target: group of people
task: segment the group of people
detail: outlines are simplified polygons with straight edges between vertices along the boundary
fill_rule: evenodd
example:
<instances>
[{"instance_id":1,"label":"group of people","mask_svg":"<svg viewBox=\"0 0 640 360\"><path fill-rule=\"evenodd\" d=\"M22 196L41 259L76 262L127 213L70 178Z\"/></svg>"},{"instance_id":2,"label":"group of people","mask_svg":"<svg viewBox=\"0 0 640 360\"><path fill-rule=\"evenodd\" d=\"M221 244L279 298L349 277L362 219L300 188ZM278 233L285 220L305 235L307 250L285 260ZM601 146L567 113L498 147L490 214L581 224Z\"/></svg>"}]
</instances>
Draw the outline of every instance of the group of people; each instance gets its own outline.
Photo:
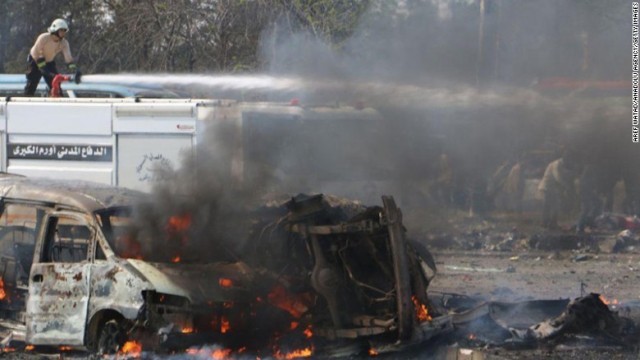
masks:
<instances>
[{"instance_id":1,"label":"group of people","mask_svg":"<svg viewBox=\"0 0 640 360\"><path fill-rule=\"evenodd\" d=\"M65 37L69 30L67 22L63 19L55 19L45 33L40 34L31 48L27 58L28 68L26 75L27 81L24 91L24 96L33 96L43 76L49 88L52 88L52 83L55 76L58 72L55 59L58 54L62 53L65 61L70 72L77 72L77 67L71 53L69 43Z\"/></svg>"},{"instance_id":2,"label":"group of people","mask_svg":"<svg viewBox=\"0 0 640 360\"><path fill-rule=\"evenodd\" d=\"M596 158L580 157L575 154L567 153L545 165L522 156L505 160L486 180L470 179L470 175L458 174L446 153L440 156L431 188L431 196L437 204L447 206L452 205L472 209L477 214L482 214L483 210L495 210L522 213L527 179L540 179L534 196L541 201L541 225L548 229L558 229L560 216L578 214L573 227L579 234L596 227L596 220L600 215L614 212L614 190L620 181L624 186L624 198L617 210L631 216L640 216L640 170L633 167L622 168L611 162ZM466 183L461 186L456 178L467 178ZM463 195L463 201L456 201L456 197L462 197L458 193ZM529 188L528 196L534 195Z\"/></svg>"},{"instance_id":3,"label":"group of people","mask_svg":"<svg viewBox=\"0 0 640 360\"><path fill-rule=\"evenodd\" d=\"M558 227L558 216L563 211L569 211L573 208L573 204L579 204L580 214L575 225L576 232L583 233L586 229L596 227L596 219L600 214L614 212L614 189L620 180L624 185L624 199L621 204L621 212L633 216L640 216L640 171L634 167L621 168L613 166L608 162L595 160L586 161L582 164L564 157L555 160L548 165L538 187L543 199L542 223L544 227L553 229Z\"/></svg>"}]
</instances>

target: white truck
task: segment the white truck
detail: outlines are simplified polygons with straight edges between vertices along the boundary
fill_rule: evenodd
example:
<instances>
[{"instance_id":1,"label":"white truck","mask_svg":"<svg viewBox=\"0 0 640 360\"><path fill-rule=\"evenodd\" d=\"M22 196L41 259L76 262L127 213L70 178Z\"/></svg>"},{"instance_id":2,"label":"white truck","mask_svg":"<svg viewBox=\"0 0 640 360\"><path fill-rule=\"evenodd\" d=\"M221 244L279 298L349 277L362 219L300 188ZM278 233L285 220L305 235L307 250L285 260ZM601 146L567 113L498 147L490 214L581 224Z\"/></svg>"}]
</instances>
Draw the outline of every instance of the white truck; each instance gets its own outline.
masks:
<instances>
[{"instance_id":1,"label":"white truck","mask_svg":"<svg viewBox=\"0 0 640 360\"><path fill-rule=\"evenodd\" d=\"M203 142L211 125L225 122L234 126L233 139L227 139L232 146L228 169L239 182L264 175L264 167L275 177L294 178L298 175L331 185L340 171L364 166L372 155L370 150L363 151L364 142L359 144L354 138L364 139L367 127L362 124L381 120L380 115L373 109L341 106L303 107L295 103L272 103L240 102L232 100L120 99L95 99L7 98L0 102L0 171L25 175L61 179L82 179L149 192L156 165L169 165L174 168L180 168L182 152L194 152L198 143ZM369 185L360 189L366 189L376 196L381 192ZM334 191L330 188L319 189L296 189L296 191Z\"/></svg>"}]
</instances>

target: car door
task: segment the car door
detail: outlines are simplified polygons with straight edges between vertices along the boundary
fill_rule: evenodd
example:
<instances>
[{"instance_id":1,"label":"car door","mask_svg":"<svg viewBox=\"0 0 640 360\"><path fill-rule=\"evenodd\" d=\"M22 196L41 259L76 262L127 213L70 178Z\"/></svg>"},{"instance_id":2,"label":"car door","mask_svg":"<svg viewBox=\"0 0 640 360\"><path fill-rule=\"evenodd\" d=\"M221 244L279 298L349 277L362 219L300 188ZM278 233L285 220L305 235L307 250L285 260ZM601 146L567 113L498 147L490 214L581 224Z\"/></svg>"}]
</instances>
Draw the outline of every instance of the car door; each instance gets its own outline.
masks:
<instances>
[{"instance_id":1,"label":"car door","mask_svg":"<svg viewBox=\"0 0 640 360\"><path fill-rule=\"evenodd\" d=\"M36 253L30 274L29 295L27 302L27 342L36 345L82 345L84 340L89 293L90 265L95 239L95 231L88 216L78 213L62 211L53 213L46 218L42 235L36 246Z\"/></svg>"}]
</instances>

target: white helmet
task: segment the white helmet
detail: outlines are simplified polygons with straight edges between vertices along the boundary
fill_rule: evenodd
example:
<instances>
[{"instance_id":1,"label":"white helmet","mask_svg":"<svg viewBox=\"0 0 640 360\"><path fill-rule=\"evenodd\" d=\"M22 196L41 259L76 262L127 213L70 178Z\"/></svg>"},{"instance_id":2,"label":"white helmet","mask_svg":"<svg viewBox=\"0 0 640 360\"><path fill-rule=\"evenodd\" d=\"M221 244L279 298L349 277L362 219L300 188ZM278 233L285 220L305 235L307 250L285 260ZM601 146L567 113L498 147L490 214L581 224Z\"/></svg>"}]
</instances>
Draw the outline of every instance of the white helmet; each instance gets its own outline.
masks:
<instances>
[{"instance_id":1,"label":"white helmet","mask_svg":"<svg viewBox=\"0 0 640 360\"><path fill-rule=\"evenodd\" d=\"M48 30L51 33L55 33L59 30L67 30L68 32L68 26L66 21L62 19L59 18L54 20Z\"/></svg>"}]
</instances>

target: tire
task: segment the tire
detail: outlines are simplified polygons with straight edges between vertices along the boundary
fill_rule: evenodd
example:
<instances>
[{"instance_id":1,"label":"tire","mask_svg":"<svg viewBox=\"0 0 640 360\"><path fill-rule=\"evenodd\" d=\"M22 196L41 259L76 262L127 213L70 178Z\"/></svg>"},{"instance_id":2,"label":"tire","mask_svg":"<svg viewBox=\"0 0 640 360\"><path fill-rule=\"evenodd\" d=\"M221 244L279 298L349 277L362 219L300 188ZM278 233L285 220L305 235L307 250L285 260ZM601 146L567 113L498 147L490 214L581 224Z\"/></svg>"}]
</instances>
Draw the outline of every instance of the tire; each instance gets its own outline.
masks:
<instances>
[{"instance_id":1,"label":"tire","mask_svg":"<svg viewBox=\"0 0 640 360\"><path fill-rule=\"evenodd\" d=\"M126 335L123 328L118 320L113 319L105 322L101 327L98 334L96 346L97 354L101 355L116 354L122 347L126 340Z\"/></svg>"}]
</instances>

